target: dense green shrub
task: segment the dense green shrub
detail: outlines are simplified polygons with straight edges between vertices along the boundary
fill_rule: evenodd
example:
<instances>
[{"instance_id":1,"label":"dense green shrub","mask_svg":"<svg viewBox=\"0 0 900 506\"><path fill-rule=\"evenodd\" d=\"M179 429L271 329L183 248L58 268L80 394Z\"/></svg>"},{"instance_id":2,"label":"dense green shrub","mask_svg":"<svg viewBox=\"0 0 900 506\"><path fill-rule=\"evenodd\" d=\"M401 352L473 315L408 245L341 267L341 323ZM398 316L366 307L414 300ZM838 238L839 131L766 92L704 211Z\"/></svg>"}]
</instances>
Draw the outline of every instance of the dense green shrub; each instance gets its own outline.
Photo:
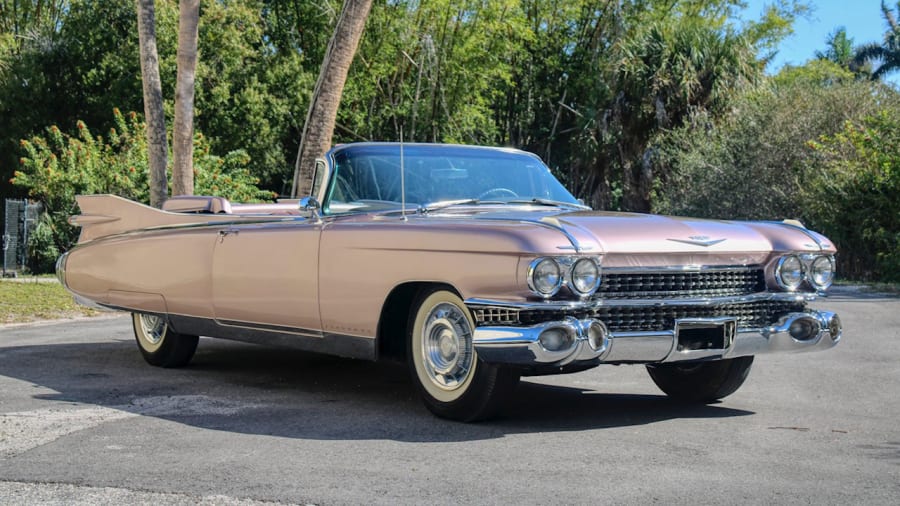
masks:
<instances>
[{"instance_id":1,"label":"dense green shrub","mask_svg":"<svg viewBox=\"0 0 900 506\"><path fill-rule=\"evenodd\" d=\"M787 69L761 86L738 97L724 117L716 119L704 114L694 115L685 127L668 132L657 145L659 161L666 169L658 172L663 176L655 182L654 212L706 217L750 219L807 218L802 196L808 195L810 170L817 165L820 154L808 148L808 141L835 134L847 120L859 121L887 107L894 107L899 113L900 96L896 91L876 83L854 81L852 75L833 64L815 64L807 67Z\"/></svg>"},{"instance_id":2,"label":"dense green shrub","mask_svg":"<svg viewBox=\"0 0 900 506\"><path fill-rule=\"evenodd\" d=\"M898 136L891 118L900 117L900 95L897 90L881 84L855 80L852 74L828 62L815 62L807 66L787 69L764 85L737 98L725 118L715 119L705 114L695 114L685 127L667 132L657 145L658 162L668 168L655 185L654 211L663 213L727 219L772 219L795 218L829 236L839 246L839 270L845 277L898 279L898 207L896 166Z\"/></svg>"},{"instance_id":3,"label":"dense green shrub","mask_svg":"<svg viewBox=\"0 0 900 506\"><path fill-rule=\"evenodd\" d=\"M20 166L11 181L15 185L27 190L29 197L42 203L45 212L28 244L32 264L30 268L36 272L46 272L52 269L55 256L71 247L77 239L77 230L66 222L69 216L77 213L75 195L109 193L145 203L149 201L148 165L145 126L136 113L123 114L114 109L114 128L104 137L94 135L82 121L76 124L77 132L72 136L53 126L47 128L44 135L21 141L22 156L19 161ZM195 193L221 196L235 201L260 201L273 199L274 193L257 188L258 179L248 171L249 156L243 151L235 151L222 156L213 155L203 135L198 133L195 137L194 167L195 177Z\"/></svg>"},{"instance_id":4,"label":"dense green shrub","mask_svg":"<svg viewBox=\"0 0 900 506\"><path fill-rule=\"evenodd\" d=\"M846 272L854 277L884 281L900 281L900 150L900 120L897 115L884 112L867 118L861 123L845 122L843 130L832 136L823 136L819 141L810 143L810 147L823 156L823 161L812 179L810 197L807 202L810 220L841 247L842 264Z\"/></svg>"}]
</instances>

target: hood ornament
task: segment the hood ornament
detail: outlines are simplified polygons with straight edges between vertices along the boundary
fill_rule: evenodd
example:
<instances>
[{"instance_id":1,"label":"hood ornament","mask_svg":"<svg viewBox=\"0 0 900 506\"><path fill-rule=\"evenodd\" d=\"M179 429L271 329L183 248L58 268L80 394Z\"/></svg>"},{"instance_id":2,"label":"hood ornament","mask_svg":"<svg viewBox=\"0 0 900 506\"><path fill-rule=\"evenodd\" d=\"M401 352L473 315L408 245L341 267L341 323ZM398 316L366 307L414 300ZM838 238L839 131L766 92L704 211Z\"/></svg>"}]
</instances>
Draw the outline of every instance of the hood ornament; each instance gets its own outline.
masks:
<instances>
[{"instance_id":1,"label":"hood ornament","mask_svg":"<svg viewBox=\"0 0 900 506\"><path fill-rule=\"evenodd\" d=\"M694 245L700 246L707 247L723 242L728 239L724 238L718 239L712 239L708 236L702 235L698 235L696 236L689 236L688 239L681 239L669 238L668 240L670 241Z\"/></svg>"}]
</instances>

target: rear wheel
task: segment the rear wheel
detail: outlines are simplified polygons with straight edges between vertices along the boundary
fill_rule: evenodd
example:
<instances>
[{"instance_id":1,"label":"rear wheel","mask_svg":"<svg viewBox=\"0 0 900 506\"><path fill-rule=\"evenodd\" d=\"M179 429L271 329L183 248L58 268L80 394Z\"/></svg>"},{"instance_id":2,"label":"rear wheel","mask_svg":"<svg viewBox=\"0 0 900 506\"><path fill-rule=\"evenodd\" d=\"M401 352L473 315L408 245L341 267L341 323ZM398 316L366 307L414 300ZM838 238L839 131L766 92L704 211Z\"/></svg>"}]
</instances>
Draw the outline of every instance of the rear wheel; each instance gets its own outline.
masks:
<instances>
[{"instance_id":1,"label":"rear wheel","mask_svg":"<svg viewBox=\"0 0 900 506\"><path fill-rule=\"evenodd\" d=\"M195 336L179 334L171 330L164 318L156 315L133 313L133 326L136 342L145 360L151 365L169 368L180 367L188 364L196 351L199 338Z\"/></svg>"},{"instance_id":2,"label":"rear wheel","mask_svg":"<svg viewBox=\"0 0 900 506\"><path fill-rule=\"evenodd\" d=\"M467 422L487 419L496 414L513 391L519 380L519 372L483 362L478 358L473 345L474 323L462 300L455 294L447 290L431 289L421 293L414 302L410 316L407 355L410 373L428 409L440 417Z\"/></svg>"},{"instance_id":3,"label":"rear wheel","mask_svg":"<svg viewBox=\"0 0 900 506\"><path fill-rule=\"evenodd\" d=\"M688 402L709 403L725 397L735 392L746 380L753 362L753 356L696 363L678 363L655 365L648 365L647 369L655 384L664 392L671 397Z\"/></svg>"}]
</instances>

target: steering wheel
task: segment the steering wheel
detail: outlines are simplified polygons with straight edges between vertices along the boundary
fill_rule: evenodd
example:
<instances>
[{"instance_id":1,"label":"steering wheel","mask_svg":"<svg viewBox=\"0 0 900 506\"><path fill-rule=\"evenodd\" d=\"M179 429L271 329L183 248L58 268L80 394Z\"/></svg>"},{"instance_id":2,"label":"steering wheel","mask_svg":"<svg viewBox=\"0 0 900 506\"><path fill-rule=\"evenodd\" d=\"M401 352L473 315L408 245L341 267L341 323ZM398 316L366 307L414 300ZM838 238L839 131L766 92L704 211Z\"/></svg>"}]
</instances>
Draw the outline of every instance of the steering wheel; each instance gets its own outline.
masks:
<instances>
[{"instance_id":1,"label":"steering wheel","mask_svg":"<svg viewBox=\"0 0 900 506\"><path fill-rule=\"evenodd\" d=\"M518 198L519 196L517 193L510 189L502 187L496 187L488 190L480 194L477 198L479 200L483 200L488 196L493 194L497 194L497 196L501 196L505 195L514 198Z\"/></svg>"}]
</instances>

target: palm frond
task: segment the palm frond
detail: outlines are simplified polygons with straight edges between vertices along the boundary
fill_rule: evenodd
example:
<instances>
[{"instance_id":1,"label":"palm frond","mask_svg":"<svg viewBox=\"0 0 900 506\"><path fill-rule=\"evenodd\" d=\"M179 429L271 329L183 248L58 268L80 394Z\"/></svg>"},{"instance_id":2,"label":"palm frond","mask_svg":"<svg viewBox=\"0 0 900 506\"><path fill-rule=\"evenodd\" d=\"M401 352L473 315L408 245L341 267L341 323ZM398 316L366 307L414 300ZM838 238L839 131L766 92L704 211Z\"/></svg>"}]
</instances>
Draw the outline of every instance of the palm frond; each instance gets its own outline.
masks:
<instances>
[{"instance_id":1,"label":"palm frond","mask_svg":"<svg viewBox=\"0 0 900 506\"><path fill-rule=\"evenodd\" d=\"M875 60L880 60L884 58L888 52L882 45L873 42L857 46L854 57L854 61L859 64L863 64Z\"/></svg>"}]
</instances>

